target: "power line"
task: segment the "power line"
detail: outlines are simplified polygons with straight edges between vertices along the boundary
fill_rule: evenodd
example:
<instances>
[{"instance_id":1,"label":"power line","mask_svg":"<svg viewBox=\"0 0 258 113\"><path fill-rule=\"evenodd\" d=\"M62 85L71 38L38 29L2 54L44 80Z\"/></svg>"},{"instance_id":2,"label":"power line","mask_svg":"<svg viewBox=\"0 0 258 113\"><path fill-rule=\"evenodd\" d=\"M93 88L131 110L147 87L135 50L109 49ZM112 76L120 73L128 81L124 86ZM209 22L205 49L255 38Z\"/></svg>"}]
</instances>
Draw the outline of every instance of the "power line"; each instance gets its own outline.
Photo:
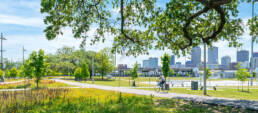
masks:
<instances>
[{"instance_id":1,"label":"power line","mask_svg":"<svg viewBox=\"0 0 258 113\"><path fill-rule=\"evenodd\" d=\"M3 40L6 40L3 36L2 32L1 34L1 38L0 36L1 44L1 68L3 71L3 51L4 53L3 46Z\"/></svg>"}]
</instances>

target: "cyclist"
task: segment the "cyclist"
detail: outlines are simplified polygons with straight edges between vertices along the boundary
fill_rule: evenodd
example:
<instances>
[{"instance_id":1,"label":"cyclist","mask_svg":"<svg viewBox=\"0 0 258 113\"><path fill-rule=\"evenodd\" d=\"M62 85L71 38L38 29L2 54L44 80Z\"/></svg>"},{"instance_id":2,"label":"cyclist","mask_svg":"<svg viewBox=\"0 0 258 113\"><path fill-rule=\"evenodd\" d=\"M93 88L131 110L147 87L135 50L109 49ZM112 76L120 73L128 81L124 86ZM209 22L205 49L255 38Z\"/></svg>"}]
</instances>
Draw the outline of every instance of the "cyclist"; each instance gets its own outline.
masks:
<instances>
[{"instance_id":1,"label":"cyclist","mask_svg":"<svg viewBox=\"0 0 258 113\"><path fill-rule=\"evenodd\" d=\"M166 81L165 82L165 78L162 74L159 79L160 79L160 80L159 84L162 89L163 89L163 87Z\"/></svg>"}]
</instances>

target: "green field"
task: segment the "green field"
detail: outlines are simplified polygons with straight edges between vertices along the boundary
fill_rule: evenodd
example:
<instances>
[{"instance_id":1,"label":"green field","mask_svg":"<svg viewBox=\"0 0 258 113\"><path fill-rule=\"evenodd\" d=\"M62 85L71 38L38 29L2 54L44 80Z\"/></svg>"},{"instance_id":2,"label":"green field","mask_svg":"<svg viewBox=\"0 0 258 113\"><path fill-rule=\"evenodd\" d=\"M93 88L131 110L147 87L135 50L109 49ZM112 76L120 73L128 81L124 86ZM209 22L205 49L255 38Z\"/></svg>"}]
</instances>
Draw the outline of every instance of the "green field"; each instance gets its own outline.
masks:
<instances>
[{"instance_id":1,"label":"green field","mask_svg":"<svg viewBox=\"0 0 258 113\"><path fill-rule=\"evenodd\" d=\"M208 88L211 90L207 90L207 96L215 97L230 98L236 99L253 100L258 100L258 95L257 97L258 92L258 88L256 89L250 89L249 93L246 87L242 93L241 89L238 90L237 88L233 89L234 88L221 87L217 87L217 90L215 91L211 89L213 88ZM174 93L184 94L199 95L204 96L202 90L190 90L190 88L169 88L171 89L167 92ZM154 90L154 88L143 88L143 90Z\"/></svg>"},{"instance_id":2,"label":"green field","mask_svg":"<svg viewBox=\"0 0 258 113\"><path fill-rule=\"evenodd\" d=\"M64 113L64 112L69 113L164 113L168 112L175 113L195 113L199 112L206 113L235 113L248 112L252 113L252 111L247 111L247 110L229 107L209 105L200 103L195 103L188 101L178 100L163 98L157 98L150 96L141 96L116 92L85 88L81 89L49 89L40 89L28 91L4 92L0 93L0 102L1 100L0 112L4 112L9 113L13 112L18 113L51 113L55 112Z\"/></svg>"}]
</instances>

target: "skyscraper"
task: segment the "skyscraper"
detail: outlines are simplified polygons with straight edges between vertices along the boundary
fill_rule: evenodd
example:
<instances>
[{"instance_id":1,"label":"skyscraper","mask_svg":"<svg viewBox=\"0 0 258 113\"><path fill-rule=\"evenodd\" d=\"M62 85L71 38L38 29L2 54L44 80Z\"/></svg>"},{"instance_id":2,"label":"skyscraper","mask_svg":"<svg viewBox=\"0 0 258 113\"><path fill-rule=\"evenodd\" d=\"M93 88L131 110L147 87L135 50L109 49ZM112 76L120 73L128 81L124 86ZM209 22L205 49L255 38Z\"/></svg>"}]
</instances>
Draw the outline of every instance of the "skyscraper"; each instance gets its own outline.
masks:
<instances>
[{"instance_id":1,"label":"skyscraper","mask_svg":"<svg viewBox=\"0 0 258 113\"><path fill-rule=\"evenodd\" d=\"M154 57L151 57L147 60L143 60L143 68L158 68L158 58Z\"/></svg>"},{"instance_id":2,"label":"skyscraper","mask_svg":"<svg viewBox=\"0 0 258 113\"><path fill-rule=\"evenodd\" d=\"M208 64L218 64L218 47L211 47L213 48L208 48Z\"/></svg>"},{"instance_id":3,"label":"skyscraper","mask_svg":"<svg viewBox=\"0 0 258 113\"><path fill-rule=\"evenodd\" d=\"M150 68L158 68L158 58L154 57L150 57L149 60L149 64Z\"/></svg>"},{"instance_id":4,"label":"skyscraper","mask_svg":"<svg viewBox=\"0 0 258 113\"><path fill-rule=\"evenodd\" d=\"M237 62L246 62L247 61L248 63L249 59L249 51L247 50L239 50L241 51L237 51Z\"/></svg>"},{"instance_id":5,"label":"skyscraper","mask_svg":"<svg viewBox=\"0 0 258 113\"><path fill-rule=\"evenodd\" d=\"M143 60L143 68L149 68L149 60Z\"/></svg>"},{"instance_id":6,"label":"skyscraper","mask_svg":"<svg viewBox=\"0 0 258 113\"><path fill-rule=\"evenodd\" d=\"M224 69L229 69L230 68L231 58L230 56L225 56L221 58L221 63Z\"/></svg>"},{"instance_id":7,"label":"skyscraper","mask_svg":"<svg viewBox=\"0 0 258 113\"><path fill-rule=\"evenodd\" d=\"M194 67L196 67L200 65L201 63L201 48L199 46L195 46L197 47L192 48L191 53L191 62Z\"/></svg>"},{"instance_id":8,"label":"skyscraper","mask_svg":"<svg viewBox=\"0 0 258 113\"><path fill-rule=\"evenodd\" d=\"M171 55L170 61L170 65L175 65L175 56L173 55Z\"/></svg>"}]
</instances>

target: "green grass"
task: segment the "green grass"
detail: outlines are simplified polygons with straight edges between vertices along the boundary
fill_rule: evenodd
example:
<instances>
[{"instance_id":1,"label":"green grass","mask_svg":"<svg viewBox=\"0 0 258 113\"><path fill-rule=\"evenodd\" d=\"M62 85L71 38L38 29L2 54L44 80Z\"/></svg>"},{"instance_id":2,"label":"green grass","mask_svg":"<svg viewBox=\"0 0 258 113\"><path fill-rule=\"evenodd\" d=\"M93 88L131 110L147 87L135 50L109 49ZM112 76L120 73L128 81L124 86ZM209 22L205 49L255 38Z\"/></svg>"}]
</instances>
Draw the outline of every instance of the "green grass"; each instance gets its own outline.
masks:
<instances>
[{"instance_id":1,"label":"green grass","mask_svg":"<svg viewBox=\"0 0 258 113\"><path fill-rule=\"evenodd\" d=\"M251 100L258 100L258 95L257 97L258 92L258 89L250 89L250 92L245 88L243 93L240 88L239 91L236 87L236 89L221 87L217 87L217 91L212 90L212 87L211 90L207 90L207 94L208 94L207 96L215 97L230 98L236 99ZM170 88L169 92L171 93L188 94L195 95L199 95L204 96L202 90L190 90L190 88ZM154 90L154 88L143 88L143 90Z\"/></svg>"},{"instance_id":2,"label":"green grass","mask_svg":"<svg viewBox=\"0 0 258 113\"><path fill-rule=\"evenodd\" d=\"M34 80L27 80L27 81L15 83L7 84L0 84L0 89L14 89L29 88L36 88L36 84ZM44 88L49 87L47 88L58 87L71 87L71 85L68 85L64 83L57 82L50 80L48 80L44 79L40 81L39 86L40 88Z\"/></svg>"},{"instance_id":3,"label":"green grass","mask_svg":"<svg viewBox=\"0 0 258 113\"><path fill-rule=\"evenodd\" d=\"M24 80L24 78L5 78L4 81L7 82L11 82Z\"/></svg>"},{"instance_id":4,"label":"green grass","mask_svg":"<svg viewBox=\"0 0 258 113\"><path fill-rule=\"evenodd\" d=\"M196 103L189 101L178 100L165 98L157 98L150 96L142 96L131 94L122 93L111 91L107 91L94 89L84 88L78 89L40 89L28 91L4 92L0 93L0 102L1 100L0 112L13 113L11 112L20 113L82 113L165 113L169 112L174 113L233 113L239 113L246 112L251 113L255 111L252 111L229 107L209 105L200 103Z\"/></svg>"}]
</instances>

